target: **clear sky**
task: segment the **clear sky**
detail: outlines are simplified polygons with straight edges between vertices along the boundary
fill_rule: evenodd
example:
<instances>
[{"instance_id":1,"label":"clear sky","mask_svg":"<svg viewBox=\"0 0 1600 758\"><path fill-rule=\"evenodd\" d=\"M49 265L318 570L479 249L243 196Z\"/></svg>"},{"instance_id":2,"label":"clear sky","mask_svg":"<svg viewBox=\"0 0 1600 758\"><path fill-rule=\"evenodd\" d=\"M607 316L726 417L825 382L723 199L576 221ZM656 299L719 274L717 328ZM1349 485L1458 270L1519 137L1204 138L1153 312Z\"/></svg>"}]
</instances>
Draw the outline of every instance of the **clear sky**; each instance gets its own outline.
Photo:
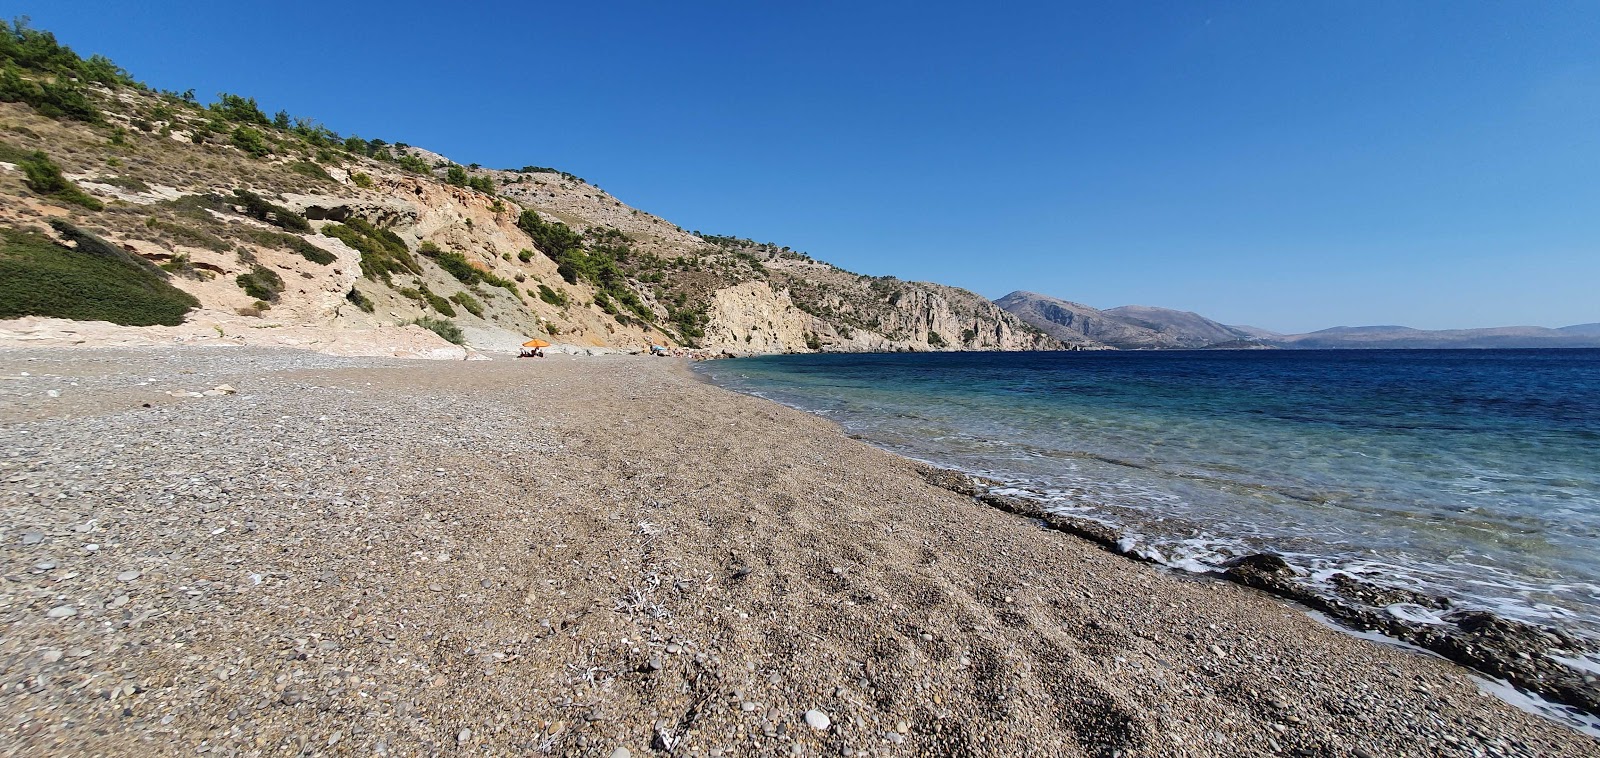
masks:
<instances>
[{"instance_id":1,"label":"clear sky","mask_svg":"<svg viewBox=\"0 0 1600 758\"><path fill-rule=\"evenodd\" d=\"M777 242L859 272L961 285L993 298L1023 288L1098 306L1154 304L1291 333L1337 325L1396 324L1433 328L1600 322L1600 5L1593 2L1331 2L1043 3L461 2L81 2L6 3L0 13L28 16L82 54L104 53L155 88L256 96L265 108L316 118L339 132L426 146L465 164L554 166L590 179L628 203L691 229Z\"/></svg>"}]
</instances>

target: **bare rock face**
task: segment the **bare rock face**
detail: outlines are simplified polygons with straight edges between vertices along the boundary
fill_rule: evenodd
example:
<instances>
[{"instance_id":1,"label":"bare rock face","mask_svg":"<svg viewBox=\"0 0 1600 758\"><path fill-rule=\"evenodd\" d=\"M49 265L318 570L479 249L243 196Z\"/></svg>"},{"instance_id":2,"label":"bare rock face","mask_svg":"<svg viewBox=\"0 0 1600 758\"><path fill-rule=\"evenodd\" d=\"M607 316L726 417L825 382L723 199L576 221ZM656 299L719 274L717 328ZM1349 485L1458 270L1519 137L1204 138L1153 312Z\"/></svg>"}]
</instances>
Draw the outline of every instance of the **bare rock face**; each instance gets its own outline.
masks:
<instances>
[{"instance_id":1,"label":"bare rock face","mask_svg":"<svg viewBox=\"0 0 1600 758\"><path fill-rule=\"evenodd\" d=\"M706 345L736 354L756 354L793 352L807 349L806 339L809 316L795 307L786 291L775 291L766 281L751 281L718 290L713 294L709 311L710 320L706 328Z\"/></svg>"}]
</instances>

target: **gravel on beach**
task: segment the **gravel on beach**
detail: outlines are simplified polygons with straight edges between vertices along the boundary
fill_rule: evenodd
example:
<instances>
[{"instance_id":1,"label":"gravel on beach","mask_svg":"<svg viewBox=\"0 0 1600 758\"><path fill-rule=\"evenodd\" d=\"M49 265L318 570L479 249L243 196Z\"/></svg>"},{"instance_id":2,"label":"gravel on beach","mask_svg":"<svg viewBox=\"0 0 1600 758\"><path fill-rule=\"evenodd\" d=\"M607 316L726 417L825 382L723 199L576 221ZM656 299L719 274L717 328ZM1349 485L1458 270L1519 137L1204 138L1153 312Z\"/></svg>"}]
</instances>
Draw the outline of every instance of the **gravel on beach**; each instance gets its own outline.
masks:
<instances>
[{"instance_id":1,"label":"gravel on beach","mask_svg":"<svg viewBox=\"0 0 1600 758\"><path fill-rule=\"evenodd\" d=\"M285 349L181 348L0 350L0 753L8 755L357 755L786 756L1203 756L1598 755L1600 742L1485 695L1458 666L1333 632L1286 603L1248 589L1141 564L926 483L915 464L852 440L825 420L699 382L679 360L627 356L450 362L338 358Z\"/></svg>"}]
</instances>

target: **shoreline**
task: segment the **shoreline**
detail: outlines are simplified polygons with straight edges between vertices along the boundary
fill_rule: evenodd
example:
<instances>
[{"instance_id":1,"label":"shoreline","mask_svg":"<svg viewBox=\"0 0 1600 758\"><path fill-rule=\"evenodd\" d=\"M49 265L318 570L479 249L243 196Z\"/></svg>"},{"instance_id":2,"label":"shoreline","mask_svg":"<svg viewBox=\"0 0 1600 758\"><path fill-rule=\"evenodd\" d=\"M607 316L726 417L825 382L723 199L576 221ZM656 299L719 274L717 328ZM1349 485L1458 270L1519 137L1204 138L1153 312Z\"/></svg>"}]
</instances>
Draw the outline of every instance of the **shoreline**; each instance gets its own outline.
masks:
<instances>
[{"instance_id":1,"label":"shoreline","mask_svg":"<svg viewBox=\"0 0 1600 758\"><path fill-rule=\"evenodd\" d=\"M0 639L0 752L140 754L213 751L413 754L453 749L574 755L846 755L1227 755L1305 752L1325 755L1586 755L1600 742L1487 697L1456 665L1376 646L1324 627L1283 602L1242 586L1177 578L928 483L915 463L850 439L832 422L704 382L681 362L622 356L424 364L242 348L237 350L36 350L0 352L0 387L0 426L15 444L0 466L7 636ZM173 397L228 384L235 394Z\"/></svg>"},{"instance_id":2,"label":"shoreline","mask_svg":"<svg viewBox=\"0 0 1600 758\"><path fill-rule=\"evenodd\" d=\"M1127 530L1091 517L1061 512L1049 501L1022 493L1019 486L949 463L919 459L879 445L868 436L848 435L922 467L925 478L932 484L1051 529L1073 535L1120 557L1252 588L1323 615L1352 634L1375 633L1395 644L1407 645L1461 665L1494 681L1543 699L1549 710L1562 711L1561 715L1544 714L1600 737L1600 672L1592 668L1600 658L1600 639L1558 626L1519 621L1482 608L1465 607L1442 595L1435 595L1333 571L1327 587L1316 586L1276 552L1242 554L1204 573L1169 564L1140 550ZM1389 612L1397 603L1434 611L1440 617L1426 622ZM832 418L755 393L729 389L837 423ZM721 388L708 369L692 373Z\"/></svg>"}]
</instances>

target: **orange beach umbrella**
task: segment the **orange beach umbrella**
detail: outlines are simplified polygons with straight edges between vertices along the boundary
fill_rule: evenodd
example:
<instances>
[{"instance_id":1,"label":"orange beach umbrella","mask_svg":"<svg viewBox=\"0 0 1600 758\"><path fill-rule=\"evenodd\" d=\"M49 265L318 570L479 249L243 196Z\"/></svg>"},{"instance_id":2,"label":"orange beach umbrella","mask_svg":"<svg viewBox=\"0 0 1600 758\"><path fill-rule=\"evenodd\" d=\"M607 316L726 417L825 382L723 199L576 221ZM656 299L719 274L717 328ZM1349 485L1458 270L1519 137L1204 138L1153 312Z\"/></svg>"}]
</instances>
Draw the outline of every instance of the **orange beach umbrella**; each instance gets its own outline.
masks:
<instances>
[{"instance_id":1,"label":"orange beach umbrella","mask_svg":"<svg viewBox=\"0 0 1600 758\"><path fill-rule=\"evenodd\" d=\"M538 339L534 339L523 343L523 347L537 348L548 347L552 345L552 343Z\"/></svg>"}]
</instances>

